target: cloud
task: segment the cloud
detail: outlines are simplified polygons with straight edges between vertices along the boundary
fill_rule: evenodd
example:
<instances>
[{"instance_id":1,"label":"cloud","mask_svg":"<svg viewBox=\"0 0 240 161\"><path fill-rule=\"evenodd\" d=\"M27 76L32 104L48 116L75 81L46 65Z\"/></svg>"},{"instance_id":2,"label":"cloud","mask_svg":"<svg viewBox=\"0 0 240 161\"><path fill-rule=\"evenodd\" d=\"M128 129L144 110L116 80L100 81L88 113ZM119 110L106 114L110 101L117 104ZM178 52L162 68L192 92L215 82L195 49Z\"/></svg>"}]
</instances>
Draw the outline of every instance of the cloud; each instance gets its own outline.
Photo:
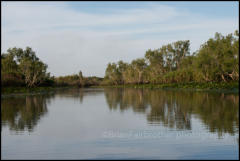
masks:
<instances>
[{"instance_id":1,"label":"cloud","mask_svg":"<svg viewBox=\"0 0 240 161\"><path fill-rule=\"evenodd\" d=\"M81 10L81 8L73 10L69 5L62 3L51 3L43 5L42 3L31 3L9 2L2 5L2 52L6 52L7 48L16 46L24 48L27 46L31 46L42 60L48 64L50 73L57 76L76 73L81 69L84 75L91 75L104 76L105 69L108 62L123 60L129 62L133 59L144 56L145 51L150 48L158 48L165 44L180 40L190 39L193 52L199 45L214 35L215 31L225 34L232 32L238 28L238 17L212 19L201 15L192 13L182 9L164 5L154 5L150 4L139 8L116 8L118 9L105 8L110 12L86 12Z\"/></svg>"},{"instance_id":2,"label":"cloud","mask_svg":"<svg viewBox=\"0 0 240 161\"><path fill-rule=\"evenodd\" d=\"M95 14L85 13L80 11L72 10L62 5L56 5L58 6L50 5L43 5L23 4L19 3L15 4L8 3L10 4L3 7L3 23L8 26L7 31L15 30L19 30L26 31L40 29L62 27L73 27L96 26L103 26L108 25L115 26L120 25L122 26L130 24L139 24L150 23L154 21L161 22L171 18L177 16L178 14L174 9L166 6L153 6L142 9L121 10L113 12L112 14Z\"/></svg>"}]
</instances>

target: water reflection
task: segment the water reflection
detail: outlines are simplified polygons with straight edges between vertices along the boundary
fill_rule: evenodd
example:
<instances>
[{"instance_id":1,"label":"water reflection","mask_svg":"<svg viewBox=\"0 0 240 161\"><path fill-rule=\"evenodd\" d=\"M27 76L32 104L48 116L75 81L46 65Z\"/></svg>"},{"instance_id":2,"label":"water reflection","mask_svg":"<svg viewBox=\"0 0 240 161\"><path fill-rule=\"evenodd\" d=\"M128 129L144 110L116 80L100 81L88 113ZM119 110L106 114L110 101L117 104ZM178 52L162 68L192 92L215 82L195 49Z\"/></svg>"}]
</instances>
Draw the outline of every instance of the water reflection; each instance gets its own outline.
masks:
<instances>
[{"instance_id":1,"label":"water reflection","mask_svg":"<svg viewBox=\"0 0 240 161\"><path fill-rule=\"evenodd\" d=\"M239 94L208 93L202 92L180 91L161 90L139 89L129 89L131 88L123 89L116 89L105 88L105 94L106 100L108 105L111 110L118 110L123 111L132 108L133 111L136 112L146 113L146 117L149 124L161 124L167 127L171 128L175 128L181 130L191 130L191 117L196 117L200 119L205 125L207 129L211 132L217 132L220 137L224 133L228 133L232 135L238 131L239 127Z\"/></svg>"},{"instance_id":2,"label":"water reflection","mask_svg":"<svg viewBox=\"0 0 240 161\"><path fill-rule=\"evenodd\" d=\"M103 93L103 89L86 88L71 88L69 89L63 89L59 91L55 92L55 97L63 98L67 98L67 97L75 100L79 100L80 104L81 103L83 102L83 98L87 96L95 96Z\"/></svg>"},{"instance_id":3,"label":"water reflection","mask_svg":"<svg viewBox=\"0 0 240 161\"><path fill-rule=\"evenodd\" d=\"M8 126L11 131L14 131L18 133L22 131L34 132L33 131L35 126L37 125L41 118L47 114L48 110L47 106L52 102L50 101L56 97L62 98L66 98L68 97L75 100L79 100L81 104L84 96L102 94L103 90L99 89L83 89L73 88L71 89L61 89L61 90L49 93L34 95L17 97L17 96L5 98L1 99L1 128L5 126Z\"/></svg>"},{"instance_id":4,"label":"water reflection","mask_svg":"<svg viewBox=\"0 0 240 161\"><path fill-rule=\"evenodd\" d=\"M39 95L35 96L17 97L15 97L2 99L1 102L1 110L2 126L9 126L10 130L19 131L23 131L27 130L30 132L32 132L34 128L37 124L41 117L45 115L48 111L47 106L47 98L49 98L49 95ZM48 103L50 103L49 101L48 99Z\"/></svg>"},{"instance_id":5,"label":"water reflection","mask_svg":"<svg viewBox=\"0 0 240 161\"><path fill-rule=\"evenodd\" d=\"M106 88L104 89L68 89L49 94L30 96L7 98L1 99L1 106L2 126L7 126L14 131L23 131L27 130L32 132L34 128L42 117L46 115L48 111L47 107L55 97L62 98L67 98L75 100L79 100L80 105L83 101L84 97L104 94L109 109L115 111L119 110L123 112L127 110L132 110L136 113L141 113L146 115L146 121L151 125L162 125L166 127L173 128L180 130L192 130L192 118L198 118L210 132L216 132L221 137L225 132L233 135L238 132L239 126L239 94L208 93L202 92L160 90L140 89L133 89L129 88L125 89L119 88Z\"/></svg>"}]
</instances>

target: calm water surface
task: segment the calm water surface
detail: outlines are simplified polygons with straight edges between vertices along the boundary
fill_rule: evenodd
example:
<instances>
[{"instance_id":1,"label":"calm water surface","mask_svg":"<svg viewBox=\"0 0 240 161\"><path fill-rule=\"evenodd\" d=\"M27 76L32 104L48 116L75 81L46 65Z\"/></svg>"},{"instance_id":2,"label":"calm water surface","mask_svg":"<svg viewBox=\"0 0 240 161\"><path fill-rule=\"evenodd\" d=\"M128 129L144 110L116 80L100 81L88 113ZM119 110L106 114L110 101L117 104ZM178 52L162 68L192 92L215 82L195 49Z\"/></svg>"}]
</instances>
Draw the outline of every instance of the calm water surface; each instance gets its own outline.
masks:
<instances>
[{"instance_id":1,"label":"calm water surface","mask_svg":"<svg viewBox=\"0 0 240 161\"><path fill-rule=\"evenodd\" d=\"M107 88L105 89L74 89L62 90L54 93L1 98L1 149L2 159L239 159L239 94L213 93L201 92L140 89L127 89Z\"/></svg>"}]
</instances>

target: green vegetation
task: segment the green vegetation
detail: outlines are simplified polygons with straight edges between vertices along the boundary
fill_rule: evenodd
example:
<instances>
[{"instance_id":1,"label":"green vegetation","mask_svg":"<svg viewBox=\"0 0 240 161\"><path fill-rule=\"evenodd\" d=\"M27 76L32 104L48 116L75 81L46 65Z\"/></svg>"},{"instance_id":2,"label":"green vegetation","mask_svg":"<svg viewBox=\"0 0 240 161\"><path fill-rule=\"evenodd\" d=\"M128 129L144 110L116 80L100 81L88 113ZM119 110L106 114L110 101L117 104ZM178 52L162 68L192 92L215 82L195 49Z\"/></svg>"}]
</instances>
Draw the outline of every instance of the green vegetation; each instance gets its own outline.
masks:
<instances>
[{"instance_id":1,"label":"green vegetation","mask_svg":"<svg viewBox=\"0 0 240 161\"><path fill-rule=\"evenodd\" d=\"M210 38L206 43L202 44L199 50L191 54L190 51L190 40L180 41L165 45L158 49L146 51L144 58L139 58L134 60L130 63L126 63L121 60L116 63L109 63L106 69L104 78L94 77L84 77L81 71L77 74L57 77L51 76L47 71L47 65L40 60L29 46L24 50L20 48L9 48L6 53L1 54L1 92L7 93L12 92L19 92L41 90L40 88L34 89L30 89L34 87L62 87L71 86L78 87L101 86L119 86L141 88L184 88L207 89L234 89L238 88L239 74L239 34L237 30L235 33L224 36L219 33L216 33L214 38Z\"/></svg>"},{"instance_id":2,"label":"green vegetation","mask_svg":"<svg viewBox=\"0 0 240 161\"><path fill-rule=\"evenodd\" d=\"M9 49L6 51L8 52L1 55L1 85L4 86L22 86L24 85L28 87L34 87L44 82L48 82L48 81L50 77L50 73L46 73L47 65L42 62L35 54L35 53L31 48L27 47L25 51L20 48L15 48Z\"/></svg>"},{"instance_id":3,"label":"green vegetation","mask_svg":"<svg viewBox=\"0 0 240 161\"><path fill-rule=\"evenodd\" d=\"M33 88L23 87L5 87L1 89L1 93L5 95L14 94L29 93L45 93L51 91L62 89L68 88L70 87L37 87Z\"/></svg>"},{"instance_id":4,"label":"green vegetation","mask_svg":"<svg viewBox=\"0 0 240 161\"><path fill-rule=\"evenodd\" d=\"M82 76L82 72L80 71L78 75L76 74L65 76L61 76L54 79L54 85L59 87L60 86L73 86L84 87L88 87L94 85L99 85L100 83L103 79L104 78L95 77L97 76L89 77L84 77Z\"/></svg>"},{"instance_id":5,"label":"green vegetation","mask_svg":"<svg viewBox=\"0 0 240 161\"><path fill-rule=\"evenodd\" d=\"M218 88L232 86L227 84L237 84L232 82L238 82L239 78L239 34L236 30L234 34L229 34L223 37L220 33L216 33L214 38L210 38L207 42L201 45L200 49L192 54L190 54L190 40L182 41L178 41L161 47L161 48L154 50L149 49L146 53L144 58L140 58L133 60L130 64L122 61L115 63L109 63L107 67L102 85L128 85L132 84L136 85L145 84L152 84L146 86L168 87L185 88L189 87L198 88ZM234 85L234 87L238 87L238 85Z\"/></svg>"},{"instance_id":6,"label":"green vegetation","mask_svg":"<svg viewBox=\"0 0 240 161\"><path fill-rule=\"evenodd\" d=\"M200 90L223 90L234 91L238 91L239 85L239 83L237 82L229 82L211 83L213 82L208 83L202 82L204 83L191 82L187 82L189 83L175 83L157 84L135 84L117 85L113 85L95 86L91 86L95 88L98 87L106 87L125 88L141 88L158 89L183 89Z\"/></svg>"},{"instance_id":7,"label":"green vegetation","mask_svg":"<svg viewBox=\"0 0 240 161\"><path fill-rule=\"evenodd\" d=\"M7 53L3 53L1 56L1 85L2 89L1 92L4 93L34 92L37 91L47 90L51 87L55 87L76 86L81 87L95 85L99 85L103 78L95 77L83 77L81 70L78 74L57 77L51 76L50 77L50 73L47 73L47 65L42 62L36 55L34 51L29 47L24 50L20 48L13 48L7 49Z\"/></svg>"}]
</instances>

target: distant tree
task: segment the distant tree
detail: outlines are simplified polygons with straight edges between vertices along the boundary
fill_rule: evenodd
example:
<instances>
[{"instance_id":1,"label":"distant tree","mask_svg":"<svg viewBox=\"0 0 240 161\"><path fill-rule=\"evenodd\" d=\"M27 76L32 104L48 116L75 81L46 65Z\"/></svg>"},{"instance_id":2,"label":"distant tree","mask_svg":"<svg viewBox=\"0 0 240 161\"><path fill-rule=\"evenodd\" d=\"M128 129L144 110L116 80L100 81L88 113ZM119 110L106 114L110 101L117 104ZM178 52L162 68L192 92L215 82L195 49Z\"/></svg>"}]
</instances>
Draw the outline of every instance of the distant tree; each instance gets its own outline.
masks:
<instances>
[{"instance_id":1,"label":"distant tree","mask_svg":"<svg viewBox=\"0 0 240 161\"><path fill-rule=\"evenodd\" d=\"M1 62L2 70L0 70L4 73L11 73L16 75L23 76L25 83L28 87L32 87L37 85L41 83L45 80L46 77L49 77L49 73L46 72L47 68L47 65L45 64L36 56L34 51L29 47L28 47L24 50L20 48L11 48L7 50L7 53L3 54L3 61Z\"/></svg>"},{"instance_id":2,"label":"distant tree","mask_svg":"<svg viewBox=\"0 0 240 161\"><path fill-rule=\"evenodd\" d=\"M143 74L147 66L146 62L144 61L146 60L142 58L140 59L133 60L131 64L132 64L133 68L137 74L136 75L135 82L137 82L139 84L143 82Z\"/></svg>"},{"instance_id":3,"label":"distant tree","mask_svg":"<svg viewBox=\"0 0 240 161\"><path fill-rule=\"evenodd\" d=\"M224 36L219 33L216 33L214 38L210 38L207 42L202 45L196 56L197 57L196 62L197 68L198 70L202 75L205 81L223 81L225 82L229 80L237 80L239 71L238 70L238 54L239 56L238 49L238 38L234 38L232 34L228 34L227 36Z\"/></svg>"},{"instance_id":4,"label":"distant tree","mask_svg":"<svg viewBox=\"0 0 240 161\"><path fill-rule=\"evenodd\" d=\"M112 63L113 64L109 63L108 65L105 73L106 79L108 79L112 82L111 83L116 85L120 83L121 77L121 73L120 73L118 68L117 65L118 64Z\"/></svg>"},{"instance_id":5,"label":"distant tree","mask_svg":"<svg viewBox=\"0 0 240 161\"><path fill-rule=\"evenodd\" d=\"M117 63L118 67L118 71L120 76L119 75L120 79L120 82L118 83L122 84L126 83L126 78L124 76L124 72L127 70L128 64L124 62L121 60Z\"/></svg>"},{"instance_id":6,"label":"distant tree","mask_svg":"<svg viewBox=\"0 0 240 161\"><path fill-rule=\"evenodd\" d=\"M25 79L25 83L30 87L36 86L36 85L41 83L47 75L46 71L47 69L47 65L42 62L35 54L35 53L31 48L27 47L26 50L23 51L23 53L18 53L17 57L18 57L20 62L19 66L21 71L24 75Z\"/></svg>"},{"instance_id":7,"label":"distant tree","mask_svg":"<svg viewBox=\"0 0 240 161\"><path fill-rule=\"evenodd\" d=\"M177 68L179 68L179 66L181 62L185 57L190 55L190 41L188 40L184 41L178 41L172 44L173 56L174 66Z\"/></svg>"},{"instance_id":8,"label":"distant tree","mask_svg":"<svg viewBox=\"0 0 240 161\"><path fill-rule=\"evenodd\" d=\"M109 63L105 73L105 82L108 82L112 84L147 83L164 83L185 82L189 82L193 81L198 82L208 82L212 81L219 82L223 81L223 82L239 80L239 32L235 30L234 34L229 34L226 36L221 35L220 33L216 33L214 38L210 38L207 42L201 45L200 49L190 54L190 40L178 41L165 45L158 49L154 50L148 49L145 54L145 57L134 60L129 64L122 61L119 61L117 64L113 63Z\"/></svg>"},{"instance_id":9,"label":"distant tree","mask_svg":"<svg viewBox=\"0 0 240 161\"><path fill-rule=\"evenodd\" d=\"M79 86L84 86L84 79L81 71L80 70L78 75L79 77Z\"/></svg>"}]
</instances>

